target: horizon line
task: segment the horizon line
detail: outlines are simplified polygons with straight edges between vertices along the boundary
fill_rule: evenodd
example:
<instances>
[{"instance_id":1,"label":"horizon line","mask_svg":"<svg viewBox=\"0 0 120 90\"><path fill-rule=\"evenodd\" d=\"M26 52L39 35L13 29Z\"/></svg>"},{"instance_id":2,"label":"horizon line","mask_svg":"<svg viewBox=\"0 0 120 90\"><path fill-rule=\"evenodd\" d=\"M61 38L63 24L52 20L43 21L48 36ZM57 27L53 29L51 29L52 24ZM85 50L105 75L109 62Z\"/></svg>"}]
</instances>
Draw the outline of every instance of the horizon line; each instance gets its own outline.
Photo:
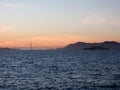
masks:
<instances>
[{"instance_id":1,"label":"horizon line","mask_svg":"<svg viewBox=\"0 0 120 90\"><path fill-rule=\"evenodd\" d=\"M85 43L89 43L87 44L92 43L90 44L98 43L111 42L115 42L120 43L119 41L109 40L104 40L106 41L94 42L87 42L79 41L72 43L70 43L66 45L59 47L45 47L41 46L43 47L36 46L38 47L33 47L32 45L33 43L31 41L28 47L8 47L10 46L6 47L1 47L0 45L0 48L5 48L14 49L27 50L44 50L48 49L46 50L51 49L56 49L63 48L68 45L71 44L80 43L78 42Z\"/></svg>"}]
</instances>

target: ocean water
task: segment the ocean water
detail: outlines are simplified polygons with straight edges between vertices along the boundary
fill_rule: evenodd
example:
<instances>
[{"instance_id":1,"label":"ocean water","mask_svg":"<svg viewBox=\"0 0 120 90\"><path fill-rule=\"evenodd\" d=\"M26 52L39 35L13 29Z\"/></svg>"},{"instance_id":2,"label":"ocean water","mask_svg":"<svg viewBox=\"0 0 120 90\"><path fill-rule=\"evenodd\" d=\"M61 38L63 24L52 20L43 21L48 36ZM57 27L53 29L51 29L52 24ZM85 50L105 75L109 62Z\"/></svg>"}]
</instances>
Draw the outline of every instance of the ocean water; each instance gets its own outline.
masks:
<instances>
[{"instance_id":1,"label":"ocean water","mask_svg":"<svg viewBox=\"0 0 120 90\"><path fill-rule=\"evenodd\" d=\"M120 51L74 51L70 50L68 51L62 50L64 51L52 50L46 50L44 51L0 51L0 90L120 90Z\"/></svg>"}]
</instances>

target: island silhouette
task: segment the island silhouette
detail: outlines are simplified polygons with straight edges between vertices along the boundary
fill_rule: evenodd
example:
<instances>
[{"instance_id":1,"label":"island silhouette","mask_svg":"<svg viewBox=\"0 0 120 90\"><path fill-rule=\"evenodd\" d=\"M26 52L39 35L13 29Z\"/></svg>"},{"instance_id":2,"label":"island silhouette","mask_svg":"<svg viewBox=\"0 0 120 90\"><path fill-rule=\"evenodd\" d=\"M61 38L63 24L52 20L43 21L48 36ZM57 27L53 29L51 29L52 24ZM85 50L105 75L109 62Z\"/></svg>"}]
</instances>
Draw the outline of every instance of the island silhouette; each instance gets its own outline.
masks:
<instances>
[{"instance_id":1,"label":"island silhouette","mask_svg":"<svg viewBox=\"0 0 120 90\"><path fill-rule=\"evenodd\" d=\"M12 48L4 47L0 47L0 50L18 50L20 49Z\"/></svg>"},{"instance_id":2,"label":"island silhouette","mask_svg":"<svg viewBox=\"0 0 120 90\"><path fill-rule=\"evenodd\" d=\"M109 50L109 48L106 48L102 46L93 46L89 48L84 48L84 50Z\"/></svg>"},{"instance_id":3,"label":"island silhouette","mask_svg":"<svg viewBox=\"0 0 120 90\"><path fill-rule=\"evenodd\" d=\"M70 44L62 48L62 49L67 50L120 50L120 43L115 41L103 41L105 42L97 43L91 43L79 42L72 44Z\"/></svg>"}]
</instances>

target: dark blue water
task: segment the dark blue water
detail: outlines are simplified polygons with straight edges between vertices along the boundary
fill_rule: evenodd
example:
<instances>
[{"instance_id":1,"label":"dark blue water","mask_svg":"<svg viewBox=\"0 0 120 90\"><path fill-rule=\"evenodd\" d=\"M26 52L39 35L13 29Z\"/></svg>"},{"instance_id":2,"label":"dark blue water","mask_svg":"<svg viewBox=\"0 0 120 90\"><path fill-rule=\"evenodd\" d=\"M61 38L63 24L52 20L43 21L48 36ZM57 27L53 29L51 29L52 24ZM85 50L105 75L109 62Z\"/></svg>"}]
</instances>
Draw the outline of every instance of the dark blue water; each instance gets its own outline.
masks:
<instances>
[{"instance_id":1,"label":"dark blue water","mask_svg":"<svg viewBox=\"0 0 120 90\"><path fill-rule=\"evenodd\" d=\"M120 51L57 51L53 50L55 51L0 51L0 90L120 90Z\"/></svg>"}]
</instances>

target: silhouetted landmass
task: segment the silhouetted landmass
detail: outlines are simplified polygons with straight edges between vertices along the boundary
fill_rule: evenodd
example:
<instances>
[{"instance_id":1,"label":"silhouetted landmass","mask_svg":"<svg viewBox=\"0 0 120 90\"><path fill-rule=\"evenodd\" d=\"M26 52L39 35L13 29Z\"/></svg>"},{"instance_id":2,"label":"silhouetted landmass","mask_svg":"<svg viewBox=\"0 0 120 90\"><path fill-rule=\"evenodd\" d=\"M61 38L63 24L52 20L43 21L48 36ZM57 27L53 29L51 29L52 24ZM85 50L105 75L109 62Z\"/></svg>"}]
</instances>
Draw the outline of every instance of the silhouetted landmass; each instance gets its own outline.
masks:
<instances>
[{"instance_id":1,"label":"silhouetted landmass","mask_svg":"<svg viewBox=\"0 0 120 90\"><path fill-rule=\"evenodd\" d=\"M0 50L20 50L18 49L8 48L4 48L0 47Z\"/></svg>"},{"instance_id":2,"label":"silhouetted landmass","mask_svg":"<svg viewBox=\"0 0 120 90\"><path fill-rule=\"evenodd\" d=\"M89 48L84 48L84 50L109 50L109 48L107 48L100 46L93 46Z\"/></svg>"},{"instance_id":3,"label":"silhouetted landmass","mask_svg":"<svg viewBox=\"0 0 120 90\"><path fill-rule=\"evenodd\" d=\"M120 50L120 43L119 43L115 41L104 41L106 42L98 43L91 43L79 42L72 44L70 44L63 48L61 49L70 50L83 50L88 49L91 50L89 49L94 50L92 49L99 50L97 49L101 50L105 49L114 50Z\"/></svg>"}]
</instances>

